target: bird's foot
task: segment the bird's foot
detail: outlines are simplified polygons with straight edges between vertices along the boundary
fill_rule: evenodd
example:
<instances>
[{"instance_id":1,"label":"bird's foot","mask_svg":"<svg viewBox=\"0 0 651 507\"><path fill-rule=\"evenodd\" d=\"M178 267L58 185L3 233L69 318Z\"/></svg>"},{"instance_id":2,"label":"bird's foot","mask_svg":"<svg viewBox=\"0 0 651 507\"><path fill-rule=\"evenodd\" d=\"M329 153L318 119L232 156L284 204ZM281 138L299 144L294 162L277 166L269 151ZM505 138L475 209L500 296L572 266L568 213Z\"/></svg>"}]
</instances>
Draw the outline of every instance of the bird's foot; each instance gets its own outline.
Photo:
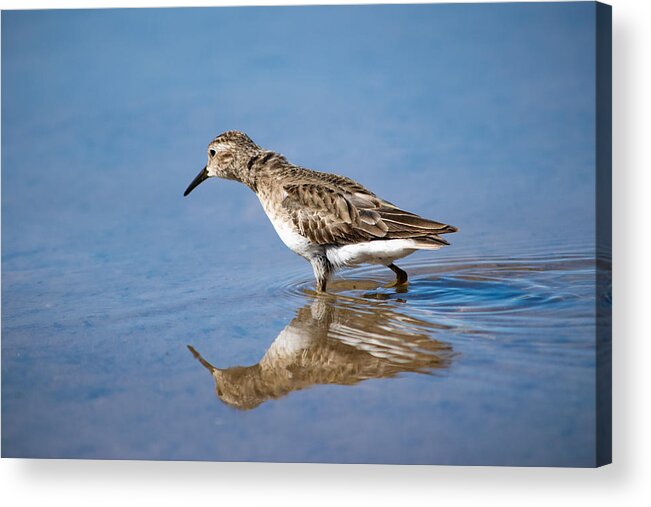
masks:
<instances>
[{"instance_id":1,"label":"bird's foot","mask_svg":"<svg viewBox=\"0 0 651 507\"><path fill-rule=\"evenodd\" d=\"M398 267L394 264L389 264L388 266L396 275L395 281L391 283L384 286L384 288L395 288L397 292L406 292L408 285L408 276L406 272Z\"/></svg>"},{"instance_id":2,"label":"bird's foot","mask_svg":"<svg viewBox=\"0 0 651 507\"><path fill-rule=\"evenodd\" d=\"M396 280L392 282L384 285L383 288L388 289L395 289L397 293L402 293L407 292L408 287L410 283L406 280Z\"/></svg>"}]
</instances>

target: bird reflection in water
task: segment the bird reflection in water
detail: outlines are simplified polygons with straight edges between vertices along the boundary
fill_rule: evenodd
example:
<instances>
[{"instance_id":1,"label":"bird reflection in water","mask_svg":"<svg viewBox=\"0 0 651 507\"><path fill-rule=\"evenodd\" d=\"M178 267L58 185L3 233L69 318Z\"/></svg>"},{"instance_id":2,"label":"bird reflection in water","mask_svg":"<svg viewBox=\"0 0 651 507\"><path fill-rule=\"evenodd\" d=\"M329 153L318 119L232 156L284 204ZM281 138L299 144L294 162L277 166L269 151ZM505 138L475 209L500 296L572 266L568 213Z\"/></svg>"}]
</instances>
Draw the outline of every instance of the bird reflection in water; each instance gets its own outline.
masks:
<instances>
[{"instance_id":1,"label":"bird reflection in water","mask_svg":"<svg viewBox=\"0 0 651 507\"><path fill-rule=\"evenodd\" d=\"M451 345L431 338L430 333L445 327L420 320L398 312L388 304L378 305L362 299L324 294L316 296L311 303L299 309L294 319L283 329L257 364L249 366L237 366L218 369L201 356L191 345L187 346L197 360L211 372L215 382L217 395L221 401L233 407L246 410L255 408L267 400L280 398L294 391L321 384L353 385L368 379L393 377L404 372L415 372L429 374L449 366L454 355Z\"/></svg>"}]
</instances>

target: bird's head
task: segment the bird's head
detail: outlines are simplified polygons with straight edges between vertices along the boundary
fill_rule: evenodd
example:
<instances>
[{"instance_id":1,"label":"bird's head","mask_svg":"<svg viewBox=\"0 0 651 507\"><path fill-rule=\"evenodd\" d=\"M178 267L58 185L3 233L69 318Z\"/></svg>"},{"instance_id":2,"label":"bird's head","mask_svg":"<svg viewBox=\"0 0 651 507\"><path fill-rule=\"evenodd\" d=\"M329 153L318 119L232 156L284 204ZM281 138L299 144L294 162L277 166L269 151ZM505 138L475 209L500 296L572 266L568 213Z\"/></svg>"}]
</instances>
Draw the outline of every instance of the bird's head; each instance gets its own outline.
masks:
<instances>
[{"instance_id":1,"label":"bird's head","mask_svg":"<svg viewBox=\"0 0 651 507\"><path fill-rule=\"evenodd\" d=\"M189 185L184 193L185 197L197 186L210 177L218 177L248 183L248 161L261 150L246 134L238 131L227 131L216 137L208 146L208 160L206 165Z\"/></svg>"}]
</instances>

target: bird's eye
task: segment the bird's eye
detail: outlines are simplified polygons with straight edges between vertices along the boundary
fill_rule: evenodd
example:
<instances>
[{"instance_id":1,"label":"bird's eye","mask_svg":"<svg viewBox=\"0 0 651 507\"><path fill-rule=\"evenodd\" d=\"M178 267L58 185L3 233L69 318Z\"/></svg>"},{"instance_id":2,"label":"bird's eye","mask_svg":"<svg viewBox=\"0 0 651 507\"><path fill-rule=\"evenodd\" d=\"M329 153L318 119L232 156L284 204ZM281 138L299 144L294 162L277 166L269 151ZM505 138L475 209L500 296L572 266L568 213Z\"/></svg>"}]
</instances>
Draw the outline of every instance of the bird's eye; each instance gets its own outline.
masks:
<instances>
[{"instance_id":1,"label":"bird's eye","mask_svg":"<svg viewBox=\"0 0 651 507\"><path fill-rule=\"evenodd\" d=\"M209 154L211 158L215 156L216 152L214 149L210 149L209 152Z\"/></svg>"}]
</instances>

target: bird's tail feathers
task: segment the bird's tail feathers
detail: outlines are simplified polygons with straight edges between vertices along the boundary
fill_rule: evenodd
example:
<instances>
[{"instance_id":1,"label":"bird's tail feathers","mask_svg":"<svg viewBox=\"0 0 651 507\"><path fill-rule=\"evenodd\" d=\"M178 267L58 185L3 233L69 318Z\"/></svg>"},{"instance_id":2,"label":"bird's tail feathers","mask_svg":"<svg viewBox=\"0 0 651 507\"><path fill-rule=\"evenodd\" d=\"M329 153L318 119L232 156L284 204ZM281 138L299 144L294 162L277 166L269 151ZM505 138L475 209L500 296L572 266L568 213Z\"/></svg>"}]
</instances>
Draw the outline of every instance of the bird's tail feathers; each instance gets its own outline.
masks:
<instances>
[{"instance_id":1,"label":"bird's tail feathers","mask_svg":"<svg viewBox=\"0 0 651 507\"><path fill-rule=\"evenodd\" d=\"M442 247L442 246L449 245L448 241L436 235L431 235L412 239L415 248L425 250L436 250Z\"/></svg>"}]
</instances>

